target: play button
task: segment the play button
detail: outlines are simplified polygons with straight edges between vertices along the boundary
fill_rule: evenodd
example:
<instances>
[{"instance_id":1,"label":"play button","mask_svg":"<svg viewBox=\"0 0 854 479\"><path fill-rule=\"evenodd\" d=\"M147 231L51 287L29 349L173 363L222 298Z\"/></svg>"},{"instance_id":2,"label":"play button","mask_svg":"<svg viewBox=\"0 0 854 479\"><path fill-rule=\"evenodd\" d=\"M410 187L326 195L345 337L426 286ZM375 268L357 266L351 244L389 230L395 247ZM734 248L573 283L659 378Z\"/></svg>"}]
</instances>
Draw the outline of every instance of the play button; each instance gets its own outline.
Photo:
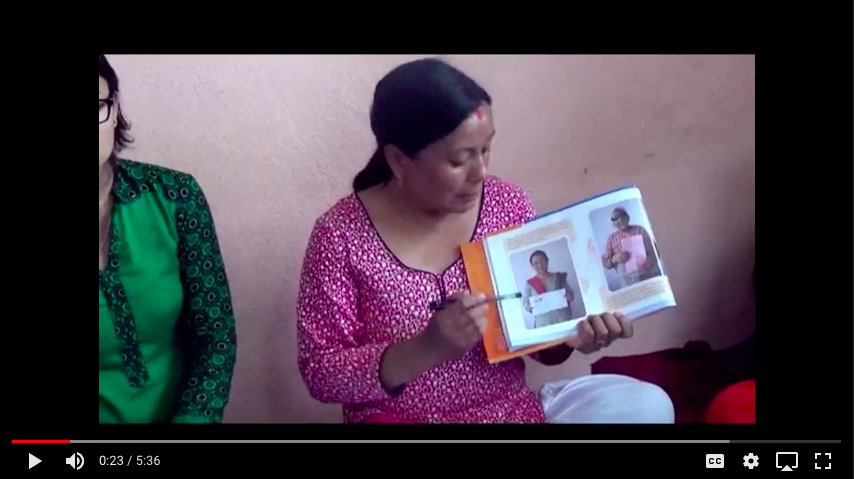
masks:
<instances>
[{"instance_id":1,"label":"play button","mask_svg":"<svg viewBox=\"0 0 854 479\"><path fill-rule=\"evenodd\" d=\"M35 466L42 462L40 459L31 454L29 454L29 469L31 469Z\"/></svg>"}]
</instances>

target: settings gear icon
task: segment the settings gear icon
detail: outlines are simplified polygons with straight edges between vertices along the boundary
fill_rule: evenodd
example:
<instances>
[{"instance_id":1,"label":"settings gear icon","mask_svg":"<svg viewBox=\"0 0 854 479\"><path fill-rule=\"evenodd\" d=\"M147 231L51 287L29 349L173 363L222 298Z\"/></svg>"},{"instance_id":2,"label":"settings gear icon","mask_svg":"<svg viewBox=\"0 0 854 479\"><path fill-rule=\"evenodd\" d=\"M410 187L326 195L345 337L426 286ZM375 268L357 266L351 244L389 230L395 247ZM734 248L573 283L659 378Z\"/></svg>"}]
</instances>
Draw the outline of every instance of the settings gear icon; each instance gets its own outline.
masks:
<instances>
[{"instance_id":1,"label":"settings gear icon","mask_svg":"<svg viewBox=\"0 0 854 479\"><path fill-rule=\"evenodd\" d=\"M744 459L743 466L751 470L758 466L758 457L752 453L750 453L742 458Z\"/></svg>"}]
</instances>

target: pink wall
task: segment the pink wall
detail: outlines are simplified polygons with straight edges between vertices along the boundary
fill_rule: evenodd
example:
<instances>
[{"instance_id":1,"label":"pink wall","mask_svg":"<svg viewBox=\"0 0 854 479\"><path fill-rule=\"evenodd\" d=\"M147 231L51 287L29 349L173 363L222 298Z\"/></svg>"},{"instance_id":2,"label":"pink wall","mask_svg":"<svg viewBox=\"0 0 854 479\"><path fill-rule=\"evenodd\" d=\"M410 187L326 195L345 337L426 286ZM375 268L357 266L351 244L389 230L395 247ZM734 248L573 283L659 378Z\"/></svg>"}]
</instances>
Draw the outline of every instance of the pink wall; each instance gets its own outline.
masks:
<instances>
[{"instance_id":1,"label":"pink wall","mask_svg":"<svg viewBox=\"0 0 854 479\"><path fill-rule=\"evenodd\" d=\"M717 348L734 344L754 330L753 320L742 316L754 247L755 211L755 56L450 56L450 60L483 83L493 95L498 132L491 170L529 190L538 209L547 210L629 182L640 185L680 307L638 323L635 339L613 346L609 355L628 355L681 345L688 339L705 339ZM214 211L233 290L240 345L232 401L226 415L229 422L338 422L341 409L313 402L302 384L295 362L294 304L302 255L313 220L341 196L374 147L367 116L374 84L385 72L408 57L385 56L111 56L123 84L125 110L131 120L138 145L125 156L193 172L206 189ZM529 379L535 387L545 380L584 373L591 358L577 357L555 369L531 365Z\"/></svg>"}]
</instances>

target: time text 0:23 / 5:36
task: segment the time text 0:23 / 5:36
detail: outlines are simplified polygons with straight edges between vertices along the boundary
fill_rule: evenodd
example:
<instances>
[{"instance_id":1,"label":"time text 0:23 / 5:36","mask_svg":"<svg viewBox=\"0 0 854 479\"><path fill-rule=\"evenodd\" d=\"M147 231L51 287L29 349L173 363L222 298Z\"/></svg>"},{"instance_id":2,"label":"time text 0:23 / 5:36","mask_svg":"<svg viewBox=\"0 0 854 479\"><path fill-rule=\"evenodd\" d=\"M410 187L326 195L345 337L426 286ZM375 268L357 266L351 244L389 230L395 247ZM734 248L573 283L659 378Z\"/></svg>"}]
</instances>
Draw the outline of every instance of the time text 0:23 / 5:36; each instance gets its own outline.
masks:
<instances>
[{"instance_id":1,"label":"time text 0:23 / 5:36","mask_svg":"<svg viewBox=\"0 0 854 479\"><path fill-rule=\"evenodd\" d=\"M123 466L127 467L146 466L160 466L160 457L155 455L130 455L126 456L120 455L101 455L99 458L99 466Z\"/></svg>"}]
</instances>

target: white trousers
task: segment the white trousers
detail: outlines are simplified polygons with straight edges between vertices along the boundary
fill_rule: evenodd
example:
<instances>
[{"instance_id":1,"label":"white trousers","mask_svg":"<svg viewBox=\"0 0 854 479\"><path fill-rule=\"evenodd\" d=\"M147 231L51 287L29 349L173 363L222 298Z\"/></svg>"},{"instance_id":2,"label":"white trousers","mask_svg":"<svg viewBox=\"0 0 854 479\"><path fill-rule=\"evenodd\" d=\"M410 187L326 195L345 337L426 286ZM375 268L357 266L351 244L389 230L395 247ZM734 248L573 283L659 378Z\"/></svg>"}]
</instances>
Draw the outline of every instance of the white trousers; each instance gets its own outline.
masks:
<instances>
[{"instance_id":1,"label":"white trousers","mask_svg":"<svg viewBox=\"0 0 854 479\"><path fill-rule=\"evenodd\" d=\"M539 390L548 423L569 424L600 424L609 423L632 424L644 423L649 424L671 424L675 422L674 405L666 392L656 385L625 376L606 374L584 376L576 379L547 383Z\"/></svg>"}]
</instances>

